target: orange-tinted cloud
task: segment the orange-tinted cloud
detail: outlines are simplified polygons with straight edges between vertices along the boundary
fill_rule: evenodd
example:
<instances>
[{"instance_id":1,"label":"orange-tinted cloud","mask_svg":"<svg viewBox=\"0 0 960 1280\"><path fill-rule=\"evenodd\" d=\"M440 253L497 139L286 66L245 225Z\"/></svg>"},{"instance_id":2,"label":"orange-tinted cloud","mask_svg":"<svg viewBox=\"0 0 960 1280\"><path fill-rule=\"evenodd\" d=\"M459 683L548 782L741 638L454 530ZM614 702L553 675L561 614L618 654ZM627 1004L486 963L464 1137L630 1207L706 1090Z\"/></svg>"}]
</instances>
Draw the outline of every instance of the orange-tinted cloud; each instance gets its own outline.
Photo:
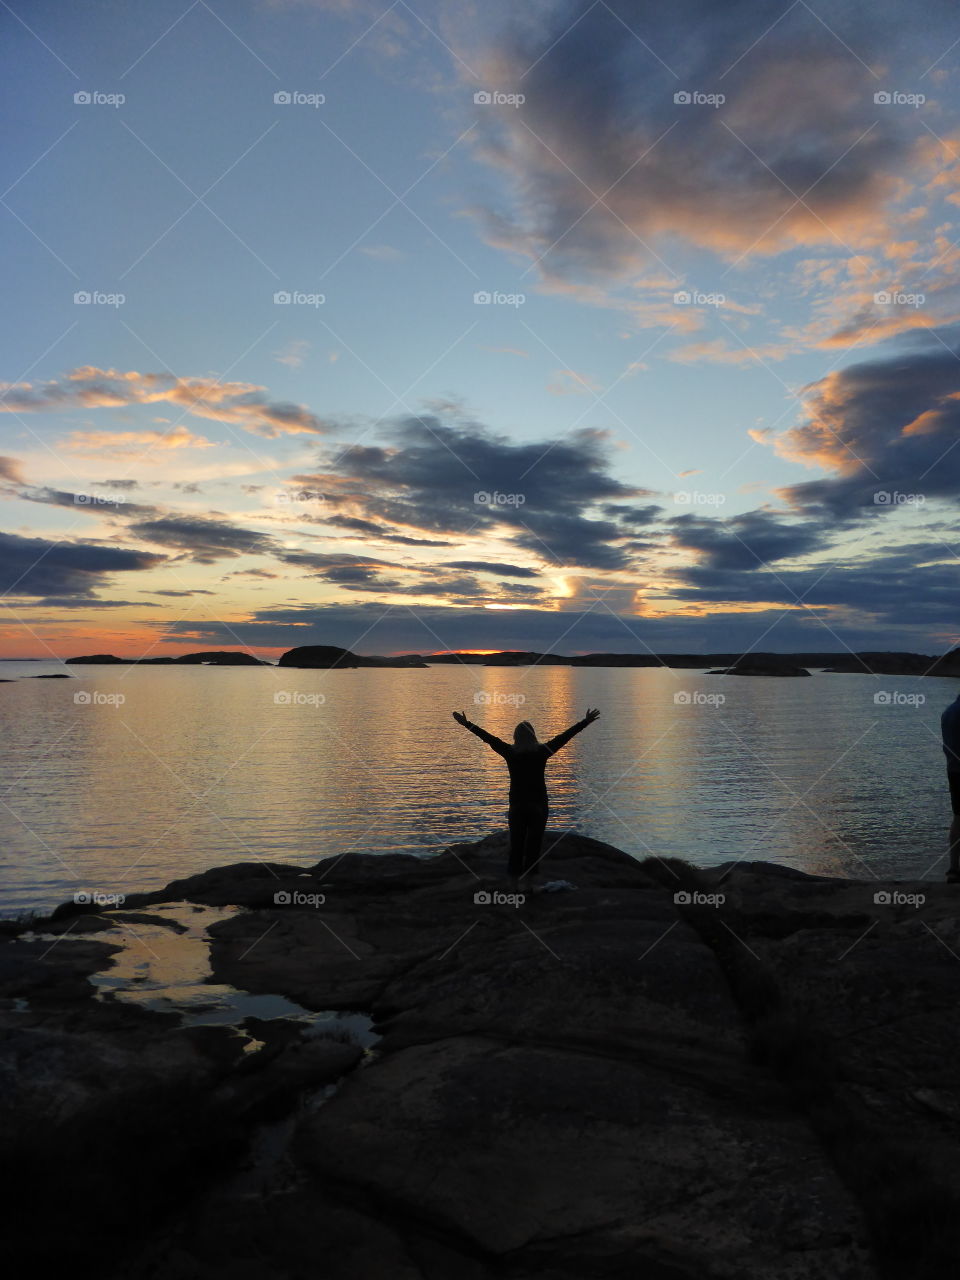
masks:
<instances>
[{"instance_id":1,"label":"orange-tinted cloud","mask_svg":"<svg viewBox=\"0 0 960 1280\"><path fill-rule=\"evenodd\" d=\"M233 424L253 433L270 438L291 434L324 434L330 427L304 406L265 400L263 386L240 382L224 382L210 378L99 369L93 366L85 366L74 370L63 379L34 386L28 383L0 384L3 394L0 411L21 413L64 410L74 408L112 408L163 402L179 405L196 417Z\"/></svg>"},{"instance_id":2,"label":"orange-tinted cloud","mask_svg":"<svg viewBox=\"0 0 960 1280\"><path fill-rule=\"evenodd\" d=\"M80 431L71 433L58 447L75 453L117 456L134 451L137 446L145 445L152 449L207 448L215 446L215 442L192 433L184 425L177 425L166 431L162 430L124 431L119 432L99 431Z\"/></svg>"}]
</instances>

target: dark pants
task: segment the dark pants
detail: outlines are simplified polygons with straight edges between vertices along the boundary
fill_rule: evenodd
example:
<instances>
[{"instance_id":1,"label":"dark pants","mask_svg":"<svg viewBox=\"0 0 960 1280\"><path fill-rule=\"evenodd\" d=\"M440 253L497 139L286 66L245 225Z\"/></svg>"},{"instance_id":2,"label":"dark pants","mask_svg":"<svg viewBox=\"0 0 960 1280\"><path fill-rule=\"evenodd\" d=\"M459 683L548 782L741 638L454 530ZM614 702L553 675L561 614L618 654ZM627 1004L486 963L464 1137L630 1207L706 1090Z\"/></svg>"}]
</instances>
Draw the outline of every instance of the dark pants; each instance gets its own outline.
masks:
<instances>
[{"instance_id":1,"label":"dark pants","mask_svg":"<svg viewBox=\"0 0 960 1280\"><path fill-rule=\"evenodd\" d=\"M534 872L540 858L542 841L547 821L547 806L524 804L511 806L508 815L510 840L509 869L510 875L517 876Z\"/></svg>"},{"instance_id":2,"label":"dark pants","mask_svg":"<svg viewBox=\"0 0 960 1280\"><path fill-rule=\"evenodd\" d=\"M960 817L960 771L954 771L948 770L948 783L951 801L952 812L955 817Z\"/></svg>"}]
</instances>

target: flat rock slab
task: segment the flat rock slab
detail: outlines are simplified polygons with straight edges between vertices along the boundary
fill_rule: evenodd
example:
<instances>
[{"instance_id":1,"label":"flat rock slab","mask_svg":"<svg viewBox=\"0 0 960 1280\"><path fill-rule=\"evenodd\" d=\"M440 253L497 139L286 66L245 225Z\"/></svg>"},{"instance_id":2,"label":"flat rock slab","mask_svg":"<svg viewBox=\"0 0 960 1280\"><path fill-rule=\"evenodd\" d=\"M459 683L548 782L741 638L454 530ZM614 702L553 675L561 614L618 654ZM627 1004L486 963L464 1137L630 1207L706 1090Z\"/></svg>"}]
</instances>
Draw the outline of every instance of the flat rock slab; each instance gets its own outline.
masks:
<instances>
[{"instance_id":1,"label":"flat rock slab","mask_svg":"<svg viewBox=\"0 0 960 1280\"><path fill-rule=\"evenodd\" d=\"M573 889L512 899L501 833L430 857L345 855L306 868L255 862L215 869L125 901L127 919L171 901L244 908L210 927L212 980L255 993L282 995L307 1009L368 1013L380 1040L371 1053L349 1044L307 1042L284 1021L247 1020L264 1046L241 1062L221 1038L170 1040L168 1071L193 1106L207 1098L253 1142L248 1169L221 1169L185 1211L124 1254L118 1275L154 1280L452 1280L628 1280L932 1280L949 1272L950 1223L960 1213L960 1023L955 1014L960 961L960 890L950 886L837 881L763 863L739 863L700 871L673 860L640 862L586 837L549 832L542 878L569 881ZM32 988L47 1035L56 1016L100 1046L98 1062L116 1061L121 1028L87 1012L79 987L110 954L102 942L72 943L67 935L76 912L58 912L61 957ZM140 1080L163 1069L165 1024L141 1019L126 1044L140 1056ZM24 952L0 970L8 998L34 959ZM903 1237L901 1252L884 1262L885 1232Z\"/></svg>"},{"instance_id":2,"label":"flat rock slab","mask_svg":"<svg viewBox=\"0 0 960 1280\"><path fill-rule=\"evenodd\" d=\"M509 900L503 836L455 847L431 859L350 855L303 869L247 864L176 884L189 900L224 904L241 899L250 909L211 927L214 977L247 990L282 992L309 1008L365 1009L382 1037L372 1057L344 1077L334 1094L293 1123L283 1174L255 1209L245 1199L215 1192L169 1250L142 1271L161 1280L242 1275L251 1253L266 1277L311 1275L318 1241L338 1242L322 1258L325 1279L555 1277L743 1278L753 1280L872 1280L865 1220L788 1091L751 1057L748 1032L717 956L673 898L696 874L679 864L644 865L594 840L548 833L546 877L571 881L576 889ZM288 1219L292 1197L310 1205L313 1233L276 1238L269 1224Z\"/></svg>"},{"instance_id":3,"label":"flat rock slab","mask_svg":"<svg viewBox=\"0 0 960 1280\"><path fill-rule=\"evenodd\" d=\"M580 1237L604 1236L640 1268L647 1254L672 1257L680 1275L736 1274L747 1258L755 1277L869 1275L851 1248L857 1224L838 1178L825 1168L821 1150L776 1090L753 1078L752 1096L733 1106L720 1081L721 1105L708 1083L674 1078L635 1062L531 1046L514 1047L464 1037L403 1049L351 1078L334 1098L299 1129L294 1152L326 1185L341 1184L389 1206L392 1215L462 1239L474 1250L497 1258L549 1244L568 1256ZM731 1058L728 1071L743 1066Z\"/></svg>"}]
</instances>

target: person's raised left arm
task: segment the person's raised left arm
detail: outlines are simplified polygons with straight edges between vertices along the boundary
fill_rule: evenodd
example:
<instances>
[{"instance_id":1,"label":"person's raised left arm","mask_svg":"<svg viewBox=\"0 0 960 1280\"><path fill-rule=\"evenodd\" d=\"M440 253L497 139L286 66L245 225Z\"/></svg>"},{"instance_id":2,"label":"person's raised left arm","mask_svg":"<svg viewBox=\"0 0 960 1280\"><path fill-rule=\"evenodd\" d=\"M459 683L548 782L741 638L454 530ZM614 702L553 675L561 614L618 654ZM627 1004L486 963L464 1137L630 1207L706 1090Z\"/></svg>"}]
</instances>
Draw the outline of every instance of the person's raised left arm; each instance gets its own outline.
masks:
<instances>
[{"instance_id":1,"label":"person's raised left arm","mask_svg":"<svg viewBox=\"0 0 960 1280\"><path fill-rule=\"evenodd\" d=\"M547 742L545 746L551 755L557 752L564 746L577 734L599 717L599 710L593 709L588 709L586 716L563 732Z\"/></svg>"}]
</instances>

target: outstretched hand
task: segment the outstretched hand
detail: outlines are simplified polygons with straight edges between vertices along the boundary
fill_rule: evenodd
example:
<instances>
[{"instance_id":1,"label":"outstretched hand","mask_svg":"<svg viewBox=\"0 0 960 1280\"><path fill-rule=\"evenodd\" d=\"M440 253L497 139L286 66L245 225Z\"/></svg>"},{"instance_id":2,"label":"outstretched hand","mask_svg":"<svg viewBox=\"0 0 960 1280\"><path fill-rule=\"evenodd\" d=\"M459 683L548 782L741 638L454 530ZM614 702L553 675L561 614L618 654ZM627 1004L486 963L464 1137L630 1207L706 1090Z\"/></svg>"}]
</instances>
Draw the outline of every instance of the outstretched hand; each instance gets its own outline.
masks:
<instances>
[{"instance_id":1,"label":"outstretched hand","mask_svg":"<svg viewBox=\"0 0 960 1280\"><path fill-rule=\"evenodd\" d=\"M588 723L591 723L597 719L600 715L600 711L597 709L588 709L585 718Z\"/></svg>"},{"instance_id":2,"label":"outstretched hand","mask_svg":"<svg viewBox=\"0 0 960 1280\"><path fill-rule=\"evenodd\" d=\"M466 715L462 712L454 712L453 715L454 720L465 727L469 724Z\"/></svg>"}]
</instances>

